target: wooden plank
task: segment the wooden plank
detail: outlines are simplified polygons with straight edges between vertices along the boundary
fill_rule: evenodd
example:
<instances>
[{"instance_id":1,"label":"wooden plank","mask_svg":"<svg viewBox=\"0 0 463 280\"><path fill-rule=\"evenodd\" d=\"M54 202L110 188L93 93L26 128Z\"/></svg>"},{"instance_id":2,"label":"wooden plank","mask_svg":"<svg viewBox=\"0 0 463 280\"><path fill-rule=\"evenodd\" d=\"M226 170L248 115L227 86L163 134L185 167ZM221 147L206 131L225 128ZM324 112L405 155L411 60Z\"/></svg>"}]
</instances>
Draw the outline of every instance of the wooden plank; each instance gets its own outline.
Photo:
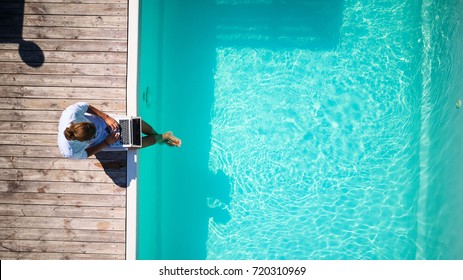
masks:
<instances>
[{"instance_id":1,"label":"wooden plank","mask_svg":"<svg viewBox=\"0 0 463 280\"><path fill-rule=\"evenodd\" d=\"M86 4L105 3L127 3L128 0L46 0L47 3L69 3ZM46 2L43 0L25 0L29 3L42 2ZM8 1L15 1L13 0L5 0Z\"/></svg>"},{"instance_id":2,"label":"wooden plank","mask_svg":"<svg viewBox=\"0 0 463 280\"><path fill-rule=\"evenodd\" d=\"M0 192L5 193L12 193L16 192L25 193L34 193L41 194L45 193L50 194L83 194L88 195L92 194L99 195L126 196L126 188L119 187L111 183L107 184L99 183L75 182L54 182L32 181L12 181L0 181Z\"/></svg>"},{"instance_id":3,"label":"wooden plank","mask_svg":"<svg viewBox=\"0 0 463 280\"><path fill-rule=\"evenodd\" d=\"M11 122L0 122L0 133L7 133L5 134L14 133L19 133L38 134L42 135L43 134L52 134L56 135L58 126L57 122L50 123L38 122Z\"/></svg>"},{"instance_id":4,"label":"wooden plank","mask_svg":"<svg viewBox=\"0 0 463 280\"><path fill-rule=\"evenodd\" d=\"M63 111L47 111L21 110L23 111L16 110L12 110L0 109L0 121L10 121L15 120L29 122L52 122L57 123ZM119 112L104 110L105 113L112 114L125 114L125 112ZM81 100L75 100L76 103ZM91 101L90 104L94 105Z\"/></svg>"},{"instance_id":5,"label":"wooden plank","mask_svg":"<svg viewBox=\"0 0 463 280\"><path fill-rule=\"evenodd\" d=\"M105 219L83 218L50 217L36 217L0 216L0 224L6 228L49 228L73 230L75 229L84 230L100 230L121 231L125 231L125 221L122 219Z\"/></svg>"},{"instance_id":6,"label":"wooden plank","mask_svg":"<svg viewBox=\"0 0 463 280\"><path fill-rule=\"evenodd\" d=\"M127 13L127 3L103 3L99 4L89 3L82 4L78 3L43 3L38 2L34 3L25 3L24 8L24 15L33 14L49 14L64 15L68 14L77 15L95 15L99 16L106 15L120 15L125 16Z\"/></svg>"},{"instance_id":7,"label":"wooden plank","mask_svg":"<svg viewBox=\"0 0 463 280\"><path fill-rule=\"evenodd\" d=\"M0 259L5 260L124 260L126 255L120 254L121 255L111 254L77 254L65 252L61 253L46 253L42 252L38 253L32 252L8 252L0 251Z\"/></svg>"},{"instance_id":8,"label":"wooden plank","mask_svg":"<svg viewBox=\"0 0 463 280\"><path fill-rule=\"evenodd\" d=\"M0 145L10 145L33 146L50 146L57 145L57 137L54 135L42 135L39 137L34 134L26 134L10 133L6 134L4 133L0 133Z\"/></svg>"},{"instance_id":9,"label":"wooden plank","mask_svg":"<svg viewBox=\"0 0 463 280\"><path fill-rule=\"evenodd\" d=\"M0 155L7 157L33 157L56 158L61 158L58 147L55 142L52 146L28 146L6 145L0 145ZM103 152L105 151L97 153L99 161L106 160L121 160L126 157L126 151L111 151ZM96 158L93 156L89 158ZM75 161L70 159L69 159L69 161Z\"/></svg>"},{"instance_id":10,"label":"wooden plank","mask_svg":"<svg viewBox=\"0 0 463 280\"><path fill-rule=\"evenodd\" d=\"M110 171L117 175L117 172L122 173L126 171L126 159L106 160L99 160L94 158L90 158L85 160L73 160L62 158L41 158L9 157L0 157L0 168L5 169L16 169L59 170L69 170L92 171Z\"/></svg>"},{"instance_id":11,"label":"wooden plank","mask_svg":"<svg viewBox=\"0 0 463 280\"><path fill-rule=\"evenodd\" d=\"M32 41L39 46L42 51L47 52L45 51L80 52L120 52L127 53L127 42L123 40L113 40L109 41L105 40L81 40L65 39L61 38L57 39L41 39L37 38ZM18 50L18 46L22 39L17 39L16 41L12 40L11 43L0 43L0 50ZM31 50L29 46L25 46L23 51Z\"/></svg>"},{"instance_id":12,"label":"wooden plank","mask_svg":"<svg viewBox=\"0 0 463 280\"><path fill-rule=\"evenodd\" d=\"M58 157L58 158L62 157L60 153L56 142L52 146L29 146L7 145L0 145L0 155L7 157L15 156L28 157Z\"/></svg>"},{"instance_id":13,"label":"wooden plank","mask_svg":"<svg viewBox=\"0 0 463 280\"><path fill-rule=\"evenodd\" d=\"M69 241L92 242L123 243L125 242L125 233L122 231L100 231L78 230L54 229L45 229L23 228L0 228L0 240L29 240L52 241Z\"/></svg>"},{"instance_id":14,"label":"wooden plank","mask_svg":"<svg viewBox=\"0 0 463 280\"><path fill-rule=\"evenodd\" d=\"M99 195L91 194L87 195L83 194L58 194L36 193L2 193L0 196L0 204L26 204L49 205L54 205L59 206L63 205L74 206L93 206L98 207L102 206L115 207L125 207L125 196L103 195Z\"/></svg>"},{"instance_id":15,"label":"wooden plank","mask_svg":"<svg viewBox=\"0 0 463 280\"><path fill-rule=\"evenodd\" d=\"M116 100L120 103L125 103L125 88L76 88L62 87L18 86L0 86L0 97L5 98L38 99L71 99L77 102L84 100L90 102L102 100ZM18 114L27 113L27 112L20 111L22 112L17 112ZM53 112L48 112L47 113L53 114Z\"/></svg>"},{"instance_id":16,"label":"wooden plank","mask_svg":"<svg viewBox=\"0 0 463 280\"><path fill-rule=\"evenodd\" d=\"M15 86L21 85L28 86L43 85L52 86L56 86L61 87L65 85L69 87L115 87L124 88L126 85L126 78L117 76L107 76L103 78L100 76L71 76L49 75L27 75L17 74L13 75L9 74L0 74L0 81L2 81L2 85Z\"/></svg>"},{"instance_id":17,"label":"wooden plank","mask_svg":"<svg viewBox=\"0 0 463 280\"><path fill-rule=\"evenodd\" d=\"M124 40L127 36L127 29L121 28L96 28L98 29L89 28L55 27L42 28L40 27L29 27L25 26L27 27L23 27L22 38L27 41L37 39L63 39L86 40ZM18 38L16 33L12 30L6 29L4 34L4 38Z\"/></svg>"},{"instance_id":18,"label":"wooden plank","mask_svg":"<svg viewBox=\"0 0 463 280\"><path fill-rule=\"evenodd\" d=\"M125 103L126 92L125 88L93 88L89 87L83 88L55 87L37 86L0 86L0 97L7 98L19 98L23 99L27 98L42 99L72 99L76 102L83 100L86 100L90 102L94 100L116 100L120 103ZM26 111L17 112L18 114L31 113ZM42 112L46 113L55 114L52 112L48 112ZM2 113L0 110L0 116Z\"/></svg>"},{"instance_id":19,"label":"wooden plank","mask_svg":"<svg viewBox=\"0 0 463 280\"><path fill-rule=\"evenodd\" d=\"M26 64L13 62L2 62L0 65L0 73L5 74L25 74L36 75L38 74L42 75L46 74L65 75L71 76L74 75L109 76L126 76L126 65L120 64L90 64L68 63L46 63L39 67L30 67L33 63Z\"/></svg>"},{"instance_id":20,"label":"wooden plank","mask_svg":"<svg viewBox=\"0 0 463 280\"><path fill-rule=\"evenodd\" d=\"M54 110L62 112L65 108L76 103L76 100L62 99L37 99L15 98L0 98L0 109L5 110L35 110L52 111ZM121 113L126 111L126 104L121 100L115 99L117 100L96 100L88 101L89 105L90 103L99 109L106 112L110 111L115 112L119 112ZM87 102L86 100L81 100L79 101ZM57 122L59 120L52 120Z\"/></svg>"},{"instance_id":21,"label":"wooden plank","mask_svg":"<svg viewBox=\"0 0 463 280\"><path fill-rule=\"evenodd\" d=\"M81 16L92 15L101 16L105 15L124 16L127 14L127 3L73 3L31 2L27 1L24 4L20 2L2 2L2 6L0 6L0 14L5 15L10 15L21 14L21 12L25 15L77 15Z\"/></svg>"},{"instance_id":22,"label":"wooden plank","mask_svg":"<svg viewBox=\"0 0 463 280\"><path fill-rule=\"evenodd\" d=\"M74 170L97 171L102 171L103 167L107 170L125 172L127 167L126 162L126 158L122 158L113 160L98 160L95 158L91 158L84 160L71 160L63 158L44 158L36 157L38 158L28 157L6 157L2 156L0 159L0 169L35 169L58 170Z\"/></svg>"},{"instance_id":23,"label":"wooden plank","mask_svg":"<svg viewBox=\"0 0 463 280\"><path fill-rule=\"evenodd\" d=\"M22 110L26 109L33 110L54 110L59 111L76 102L66 100L44 99L34 99L12 98L0 98L0 109L5 110ZM52 120L57 122L59 120Z\"/></svg>"},{"instance_id":24,"label":"wooden plank","mask_svg":"<svg viewBox=\"0 0 463 280\"><path fill-rule=\"evenodd\" d=\"M125 185L126 183L125 172L115 171L111 170L107 171L98 171L90 172L86 171L64 170L52 170L42 169L38 170L32 169L2 169L0 172L0 180L35 181L64 182L83 182L106 183L114 183L118 185Z\"/></svg>"},{"instance_id":25,"label":"wooden plank","mask_svg":"<svg viewBox=\"0 0 463 280\"><path fill-rule=\"evenodd\" d=\"M12 40L15 39L23 39L26 41L33 41L36 39L63 39L86 40L122 40L127 37L127 29L121 28L87 28L59 27L50 27L46 28L36 27L30 27L24 26L21 34L13 27L3 27L2 30L3 34L2 35L3 38Z\"/></svg>"},{"instance_id":26,"label":"wooden plank","mask_svg":"<svg viewBox=\"0 0 463 280\"><path fill-rule=\"evenodd\" d=\"M125 208L107 207L97 207L65 206L43 205L22 205L0 204L0 216L16 216L39 217L55 217L78 218L89 218L112 219L125 219Z\"/></svg>"},{"instance_id":27,"label":"wooden plank","mask_svg":"<svg viewBox=\"0 0 463 280\"><path fill-rule=\"evenodd\" d=\"M127 25L127 18L123 16L86 16L64 15L34 15L36 14L28 15L21 15L10 15L6 17L0 17L0 27L12 26L12 23L23 22L23 26L57 27L70 27L93 28L125 28Z\"/></svg>"},{"instance_id":28,"label":"wooden plank","mask_svg":"<svg viewBox=\"0 0 463 280\"><path fill-rule=\"evenodd\" d=\"M49 63L65 63L88 64L96 65L101 64L125 64L127 59L127 54L124 52L108 52L72 51L44 51L44 56L45 64L42 65L45 66ZM24 58L33 63L41 62L34 51L22 51L21 58L17 49L5 49L0 54L0 61L7 62L19 62L22 64ZM42 70L40 67L37 71Z\"/></svg>"},{"instance_id":29,"label":"wooden plank","mask_svg":"<svg viewBox=\"0 0 463 280\"><path fill-rule=\"evenodd\" d=\"M4 251L19 252L30 252L53 253L70 253L93 254L125 254L125 245L118 243L83 242L50 241L14 240L0 240L0 250Z\"/></svg>"},{"instance_id":30,"label":"wooden plank","mask_svg":"<svg viewBox=\"0 0 463 280\"><path fill-rule=\"evenodd\" d=\"M69 27L92 28L127 28L127 17L123 16L110 16L100 15L90 16L62 15L37 15L25 15L23 19L23 26L57 27ZM2 21L0 19L0 25L2 25ZM7 25L6 21L3 25Z\"/></svg>"},{"instance_id":31,"label":"wooden plank","mask_svg":"<svg viewBox=\"0 0 463 280\"><path fill-rule=\"evenodd\" d=\"M0 109L0 121L9 121L13 120L22 121L30 121L45 122L49 121L58 122L61 115L62 111L37 111L27 110L29 111L10 110Z\"/></svg>"}]
</instances>

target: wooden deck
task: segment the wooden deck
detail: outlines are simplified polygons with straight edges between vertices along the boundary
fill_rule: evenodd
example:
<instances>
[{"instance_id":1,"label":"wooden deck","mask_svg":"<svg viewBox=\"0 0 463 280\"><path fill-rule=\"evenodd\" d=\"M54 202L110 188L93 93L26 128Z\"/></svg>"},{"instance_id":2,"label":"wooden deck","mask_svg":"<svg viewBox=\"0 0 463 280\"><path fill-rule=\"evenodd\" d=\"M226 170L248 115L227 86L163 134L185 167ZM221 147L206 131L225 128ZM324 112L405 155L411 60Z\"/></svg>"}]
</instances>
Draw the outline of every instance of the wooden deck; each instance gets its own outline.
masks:
<instances>
[{"instance_id":1,"label":"wooden deck","mask_svg":"<svg viewBox=\"0 0 463 280\"><path fill-rule=\"evenodd\" d=\"M126 81L128 0L24 0L4 0L0 7L0 259L125 259L126 152L101 153L96 157L81 161L62 159L57 146L57 124L62 110L69 105L79 101L85 101L108 113L126 114Z\"/></svg>"}]
</instances>

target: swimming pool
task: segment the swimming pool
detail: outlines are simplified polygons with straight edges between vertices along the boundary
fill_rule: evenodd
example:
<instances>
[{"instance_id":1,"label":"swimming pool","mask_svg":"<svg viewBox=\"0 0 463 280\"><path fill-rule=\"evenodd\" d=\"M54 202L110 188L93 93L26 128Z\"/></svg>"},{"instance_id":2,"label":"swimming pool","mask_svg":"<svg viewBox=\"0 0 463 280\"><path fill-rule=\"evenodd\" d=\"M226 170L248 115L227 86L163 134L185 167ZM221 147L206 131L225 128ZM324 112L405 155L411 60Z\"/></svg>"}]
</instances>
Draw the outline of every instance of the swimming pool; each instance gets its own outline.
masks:
<instances>
[{"instance_id":1,"label":"swimming pool","mask_svg":"<svg viewBox=\"0 0 463 280\"><path fill-rule=\"evenodd\" d=\"M463 229L463 178L462 174L463 109L458 109L457 102L463 98L463 28L463 1L399 0L377 1L355 0L246 0L140 1L139 109L141 116L159 131L173 130L184 141L181 149L156 146L139 151L137 259L463 259L463 242L460 236Z\"/></svg>"}]
</instances>

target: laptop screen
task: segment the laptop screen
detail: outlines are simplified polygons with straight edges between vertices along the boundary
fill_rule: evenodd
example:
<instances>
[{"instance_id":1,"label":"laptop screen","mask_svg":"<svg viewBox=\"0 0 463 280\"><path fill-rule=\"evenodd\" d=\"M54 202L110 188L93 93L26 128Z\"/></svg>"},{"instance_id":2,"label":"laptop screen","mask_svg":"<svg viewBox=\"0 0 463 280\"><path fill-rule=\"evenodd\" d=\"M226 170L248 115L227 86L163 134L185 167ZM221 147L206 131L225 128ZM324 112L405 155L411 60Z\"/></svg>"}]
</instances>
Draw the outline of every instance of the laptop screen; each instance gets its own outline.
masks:
<instances>
[{"instance_id":1,"label":"laptop screen","mask_svg":"<svg viewBox=\"0 0 463 280\"><path fill-rule=\"evenodd\" d=\"M133 128L132 134L133 140L132 144L136 146L141 146L141 132L142 134L141 127L141 119L139 118L136 118L132 119L132 130Z\"/></svg>"}]
</instances>

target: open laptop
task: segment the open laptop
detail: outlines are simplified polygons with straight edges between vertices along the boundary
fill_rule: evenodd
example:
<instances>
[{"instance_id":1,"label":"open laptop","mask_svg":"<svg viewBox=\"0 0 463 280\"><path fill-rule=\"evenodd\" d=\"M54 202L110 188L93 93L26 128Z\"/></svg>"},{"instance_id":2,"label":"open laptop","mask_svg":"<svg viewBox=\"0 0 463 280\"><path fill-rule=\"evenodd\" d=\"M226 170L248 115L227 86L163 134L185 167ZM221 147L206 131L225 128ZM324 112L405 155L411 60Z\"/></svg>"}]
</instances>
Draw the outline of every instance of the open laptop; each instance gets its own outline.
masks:
<instances>
[{"instance_id":1,"label":"open laptop","mask_svg":"<svg viewBox=\"0 0 463 280\"><path fill-rule=\"evenodd\" d=\"M142 147L142 121L140 117L117 116L113 116L115 120L119 122L120 127L119 131L120 135L119 141L109 146L109 148L138 148Z\"/></svg>"}]
</instances>

